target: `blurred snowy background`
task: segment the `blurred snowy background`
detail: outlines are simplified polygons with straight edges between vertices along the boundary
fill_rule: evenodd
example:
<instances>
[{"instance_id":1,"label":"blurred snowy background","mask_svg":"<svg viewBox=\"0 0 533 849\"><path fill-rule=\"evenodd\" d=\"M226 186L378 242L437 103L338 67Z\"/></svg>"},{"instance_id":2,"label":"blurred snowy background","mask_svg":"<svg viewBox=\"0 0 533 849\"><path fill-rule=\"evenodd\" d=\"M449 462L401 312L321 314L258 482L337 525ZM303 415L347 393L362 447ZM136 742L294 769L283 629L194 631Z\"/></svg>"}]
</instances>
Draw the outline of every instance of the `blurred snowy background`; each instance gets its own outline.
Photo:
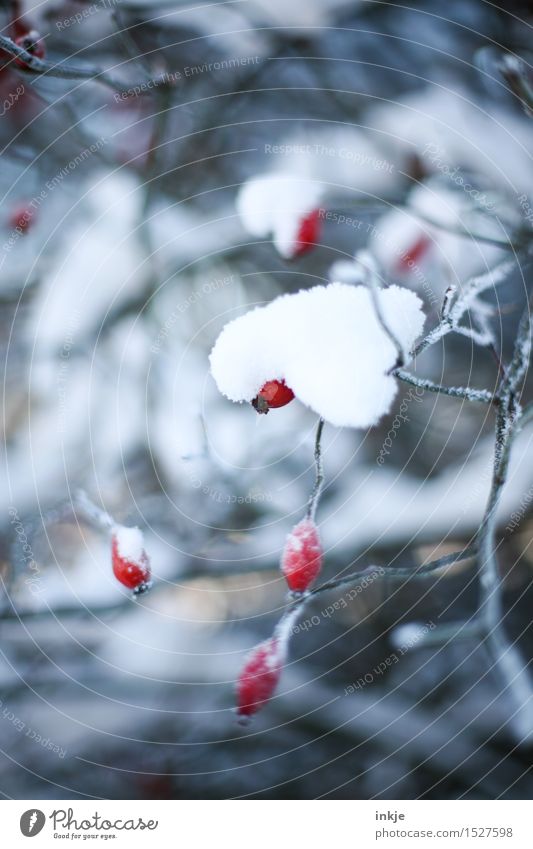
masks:
<instances>
[{"instance_id":1,"label":"blurred snowy background","mask_svg":"<svg viewBox=\"0 0 533 849\"><path fill-rule=\"evenodd\" d=\"M511 255L531 229L533 124L499 66L506 50L530 61L532 4L426 0L410 4L349 0L190 2L150 0L2 3L2 33L11 35L14 10L43 36L47 60L63 67L106 69L129 96L100 79L66 79L27 72L3 54L0 72L0 339L3 367L3 483L0 493L0 793L10 798L270 798L530 797L530 751L517 745L508 726L509 704L484 647L469 641L442 647L415 647L378 675L372 671L393 654L399 624L450 622L473 614L478 593L471 561L418 582L378 581L333 614L323 602L305 612L309 624L294 636L280 693L246 730L234 724L233 683L248 649L269 634L285 602L278 562L285 535L302 514L312 485L315 415L296 402L265 417L221 397L209 373L208 354L223 325L255 304L332 279L350 279L354 251L370 246L388 279L411 287L423 298L429 328L437 319L445 290ZM414 565L467 546L482 517L490 480L493 418L489 409L400 387L392 413L369 432L326 427L324 439L325 491L317 517L326 553L327 578L366 564ZM326 214L316 249L288 263L270 239L247 234L236 207L243 182L279 170L317 185ZM533 520L531 432L524 431L516 446L500 519L506 627L528 659L533 649L530 630ZM155 588L134 602L112 576L108 538L76 507L79 490L126 525L143 527ZM494 388L498 366L490 352L457 335L427 352L417 372L436 381ZM487 298L499 353L508 354L528 289L530 267L518 258L515 273ZM394 428L390 453L380 454L402 403L409 420ZM367 674L372 680L356 691L349 686Z\"/></svg>"}]
</instances>

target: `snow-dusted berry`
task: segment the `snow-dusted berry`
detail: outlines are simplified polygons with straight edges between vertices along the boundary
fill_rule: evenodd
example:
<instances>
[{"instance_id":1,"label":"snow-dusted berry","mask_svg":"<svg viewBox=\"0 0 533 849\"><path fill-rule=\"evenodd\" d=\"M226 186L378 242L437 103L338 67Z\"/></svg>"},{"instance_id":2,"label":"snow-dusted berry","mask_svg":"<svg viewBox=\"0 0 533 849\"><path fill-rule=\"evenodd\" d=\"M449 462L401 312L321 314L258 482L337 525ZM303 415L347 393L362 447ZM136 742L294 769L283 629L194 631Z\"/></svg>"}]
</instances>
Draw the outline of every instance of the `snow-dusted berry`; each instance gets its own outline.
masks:
<instances>
[{"instance_id":1,"label":"snow-dusted berry","mask_svg":"<svg viewBox=\"0 0 533 849\"><path fill-rule=\"evenodd\" d=\"M39 59L44 59L46 53L44 41L36 30L31 30L15 38L15 43L33 56ZM18 66L24 69L30 68L23 58L16 57L15 62Z\"/></svg>"},{"instance_id":2,"label":"snow-dusted berry","mask_svg":"<svg viewBox=\"0 0 533 849\"><path fill-rule=\"evenodd\" d=\"M293 529L287 538L281 561L281 568L291 591L301 593L306 591L317 577L320 572L322 563L322 549L317 526L311 518L304 518Z\"/></svg>"},{"instance_id":3,"label":"snow-dusted berry","mask_svg":"<svg viewBox=\"0 0 533 849\"><path fill-rule=\"evenodd\" d=\"M320 211L317 207L299 220L299 228L297 232L293 252L293 257L301 256L308 251L317 243L320 233L321 226L320 223Z\"/></svg>"},{"instance_id":4,"label":"snow-dusted berry","mask_svg":"<svg viewBox=\"0 0 533 849\"><path fill-rule=\"evenodd\" d=\"M306 252L317 242L321 224L319 204L323 195L323 188L320 184L305 177L298 177L282 172L274 172L266 175L248 180L242 187L237 198L237 208L243 225L249 233L258 237L265 238L271 235L274 246L281 256L290 260Z\"/></svg>"},{"instance_id":5,"label":"snow-dusted berry","mask_svg":"<svg viewBox=\"0 0 533 849\"><path fill-rule=\"evenodd\" d=\"M274 636L254 648L248 657L238 679L237 686L237 703L236 708L238 716L244 719L249 717L259 711L272 696L279 682L284 659L284 651L279 640Z\"/></svg>"},{"instance_id":6,"label":"snow-dusted berry","mask_svg":"<svg viewBox=\"0 0 533 849\"><path fill-rule=\"evenodd\" d=\"M286 385L284 380L272 380L266 382L261 389L256 397L252 400L252 404L258 413L263 414L267 414L270 408L278 408L284 406L294 399L294 392Z\"/></svg>"},{"instance_id":7,"label":"snow-dusted berry","mask_svg":"<svg viewBox=\"0 0 533 849\"><path fill-rule=\"evenodd\" d=\"M112 559L113 571L117 580L129 589L133 590L135 595L143 593L151 587L151 577L150 562L145 550L143 534L138 527L129 528L122 526L118 526L113 529L112 538Z\"/></svg>"}]
</instances>

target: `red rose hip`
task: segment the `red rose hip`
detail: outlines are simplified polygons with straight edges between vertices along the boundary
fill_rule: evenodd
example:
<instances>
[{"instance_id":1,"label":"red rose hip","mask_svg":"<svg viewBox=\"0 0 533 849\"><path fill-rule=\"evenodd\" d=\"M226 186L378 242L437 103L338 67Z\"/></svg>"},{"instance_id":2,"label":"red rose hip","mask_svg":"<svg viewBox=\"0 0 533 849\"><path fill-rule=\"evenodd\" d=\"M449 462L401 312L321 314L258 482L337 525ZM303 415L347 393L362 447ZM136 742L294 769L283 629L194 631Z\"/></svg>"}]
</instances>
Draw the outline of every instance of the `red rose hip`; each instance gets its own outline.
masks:
<instances>
[{"instance_id":1,"label":"red rose hip","mask_svg":"<svg viewBox=\"0 0 533 849\"><path fill-rule=\"evenodd\" d=\"M28 207L20 205L13 208L9 214L8 221L9 226L20 231L22 234L27 232L31 225L34 214L34 211Z\"/></svg>"},{"instance_id":2,"label":"red rose hip","mask_svg":"<svg viewBox=\"0 0 533 849\"><path fill-rule=\"evenodd\" d=\"M284 380L273 380L265 383L252 403L257 412L261 414L266 414L272 408L278 408L284 406L294 399L294 392L286 385Z\"/></svg>"},{"instance_id":3,"label":"red rose hip","mask_svg":"<svg viewBox=\"0 0 533 849\"><path fill-rule=\"evenodd\" d=\"M237 683L237 714L243 721L257 712L270 700L279 682L283 664L283 654L278 638L272 637L254 648L248 658L242 670Z\"/></svg>"},{"instance_id":4,"label":"red rose hip","mask_svg":"<svg viewBox=\"0 0 533 849\"><path fill-rule=\"evenodd\" d=\"M314 209L303 217L300 222L296 237L296 243L294 248L293 257L300 256L309 251L317 242L320 231L320 209Z\"/></svg>"},{"instance_id":5,"label":"red rose hip","mask_svg":"<svg viewBox=\"0 0 533 849\"><path fill-rule=\"evenodd\" d=\"M151 573L149 559L144 549L144 542L143 535L139 528L129 528L121 526L114 528L112 538L112 564L114 574L118 581L129 589L133 590L135 595L146 592L151 586Z\"/></svg>"},{"instance_id":6,"label":"red rose hip","mask_svg":"<svg viewBox=\"0 0 533 849\"><path fill-rule=\"evenodd\" d=\"M306 592L320 572L322 563L322 549L317 527L313 520L309 518L303 518L293 529L287 538L281 559L281 569L286 579L289 588L292 592L299 593Z\"/></svg>"}]
</instances>

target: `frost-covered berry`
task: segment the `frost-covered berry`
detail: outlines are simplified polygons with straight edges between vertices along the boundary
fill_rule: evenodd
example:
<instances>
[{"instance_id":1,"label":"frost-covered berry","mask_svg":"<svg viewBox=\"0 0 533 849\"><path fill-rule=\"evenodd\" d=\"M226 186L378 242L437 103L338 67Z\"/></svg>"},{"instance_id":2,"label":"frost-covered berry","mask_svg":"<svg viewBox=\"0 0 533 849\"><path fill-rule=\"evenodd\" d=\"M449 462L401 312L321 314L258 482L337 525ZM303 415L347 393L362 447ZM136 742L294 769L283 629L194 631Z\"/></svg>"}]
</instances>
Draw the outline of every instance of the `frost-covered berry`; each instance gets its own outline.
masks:
<instances>
[{"instance_id":1,"label":"frost-covered berry","mask_svg":"<svg viewBox=\"0 0 533 849\"><path fill-rule=\"evenodd\" d=\"M260 710L271 698L278 684L283 666L284 652L279 641L276 637L272 637L255 647L249 655L241 672L237 684L237 703L236 708L238 716L244 719L249 717Z\"/></svg>"},{"instance_id":2,"label":"frost-covered berry","mask_svg":"<svg viewBox=\"0 0 533 849\"><path fill-rule=\"evenodd\" d=\"M44 41L36 30L31 30L21 35L20 35L15 39L15 43L20 47L24 49L33 56L39 59L43 59L46 53ZM16 57L15 61L18 66L24 69L28 69L29 67L27 63L21 57Z\"/></svg>"},{"instance_id":3,"label":"frost-covered berry","mask_svg":"<svg viewBox=\"0 0 533 849\"><path fill-rule=\"evenodd\" d=\"M317 527L313 519L305 518L296 525L288 536L281 558L281 568L291 591L300 593L305 592L320 573L322 562L322 549Z\"/></svg>"},{"instance_id":4,"label":"frost-covered berry","mask_svg":"<svg viewBox=\"0 0 533 849\"><path fill-rule=\"evenodd\" d=\"M284 380L272 380L265 383L256 397L252 400L252 404L258 413L263 414L267 414L270 408L278 408L284 406L294 399L294 392L286 385Z\"/></svg>"},{"instance_id":5,"label":"frost-covered berry","mask_svg":"<svg viewBox=\"0 0 533 849\"><path fill-rule=\"evenodd\" d=\"M151 577L150 562L144 548L144 540L142 532L136 527L130 528L122 526L117 526L113 529L112 538L112 564L115 577L127 588L133 590L135 595L143 593L151 587Z\"/></svg>"}]
</instances>

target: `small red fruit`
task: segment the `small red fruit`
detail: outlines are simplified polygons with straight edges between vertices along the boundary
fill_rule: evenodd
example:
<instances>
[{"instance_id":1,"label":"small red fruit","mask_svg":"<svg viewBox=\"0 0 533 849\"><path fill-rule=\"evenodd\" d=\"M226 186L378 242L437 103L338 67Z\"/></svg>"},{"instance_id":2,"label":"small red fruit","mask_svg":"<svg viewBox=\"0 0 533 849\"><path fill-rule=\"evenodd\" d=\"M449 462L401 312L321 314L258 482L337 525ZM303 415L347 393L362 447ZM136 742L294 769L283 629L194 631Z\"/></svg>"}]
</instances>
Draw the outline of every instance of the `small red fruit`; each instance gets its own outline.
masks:
<instances>
[{"instance_id":1,"label":"small red fruit","mask_svg":"<svg viewBox=\"0 0 533 849\"><path fill-rule=\"evenodd\" d=\"M309 518L304 518L293 529L287 538L281 559L281 569L285 577L290 590L297 593L304 593L320 573L322 562L322 550L318 530L313 520Z\"/></svg>"},{"instance_id":2,"label":"small red fruit","mask_svg":"<svg viewBox=\"0 0 533 849\"><path fill-rule=\"evenodd\" d=\"M151 585L151 579L150 561L144 549L143 533L137 528L129 528L121 526L114 529L112 537L112 564L115 577L126 587L133 590L135 595L141 594L147 591Z\"/></svg>"},{"instance_id":3,"label":"small red fruit","mask_svg":"<svg viewBox=\"0 0 533 849\"><path fill-rule=\"evenodd\" d=\"M296 237L296 243L293 256L296 257L302 255L311 249L317 242L320 230L320 209L314 209L303 217L300 222L299 228Z\"/></svg>"},{"instance_id":4,"label":"small red fruit","mask_svg":"<svg viewBox=\"0 0 533 849\"><path fill-rule=\"evenodd\" d=\"M23 205L18 205L11 212L8 219L8 223L11 228L19 230L23 233L26 233L30 227L35 212Z\"/></svg>"},{"instance_id":5,"label":"small red fruit","mask_svg":"<svg viewBox=\"0 0 533 849\"><path fill-rule=\"evenodd\" d=\"M272 637L254 648L248 658L242 670L237 683L237 715L243 719L247 718L260 710L271 698L279 682L283 664L283 654L278 639Z\"/></svg>"},{"instance_id":6,"label":"small red fruit","mask_svg":"<svg viewBox=\"0 0 533 849\"><path fill-rule=\"evenodd\" d=\"M426 236L422 235L417 241L401 254L397 264L397 271L401 273L407 272L425 256L431 246L431 240Z\"/></svg>"},{"instance_id":7,"label":"small red fruit","mask_svg":"<svg viewBox=\"0 0 533 849\"><path fill-rule=\"evenodd\" d=\"M278 408L284 406L294 399L294 392L286 385L284 380L273 380L265 383L256 397L253 399L252 404L258 413L263 414L267 414L270 408Z\"/></svg>"},{"instance_id":8,"label":"small red fruit","mask_svg":"<svg viewBox=\"0 0 533 849\"><path fill-rule=\"evenodd\" d=\"M33 56L39 59L44 59L46 53L44 41L36 30L31 30L19 36L15 39L15 43L20 47L24 49ZM24 69L31 69L29 65L21 58L15 56L15 63L20 67Z\"/></svg>"}]
</instances>

